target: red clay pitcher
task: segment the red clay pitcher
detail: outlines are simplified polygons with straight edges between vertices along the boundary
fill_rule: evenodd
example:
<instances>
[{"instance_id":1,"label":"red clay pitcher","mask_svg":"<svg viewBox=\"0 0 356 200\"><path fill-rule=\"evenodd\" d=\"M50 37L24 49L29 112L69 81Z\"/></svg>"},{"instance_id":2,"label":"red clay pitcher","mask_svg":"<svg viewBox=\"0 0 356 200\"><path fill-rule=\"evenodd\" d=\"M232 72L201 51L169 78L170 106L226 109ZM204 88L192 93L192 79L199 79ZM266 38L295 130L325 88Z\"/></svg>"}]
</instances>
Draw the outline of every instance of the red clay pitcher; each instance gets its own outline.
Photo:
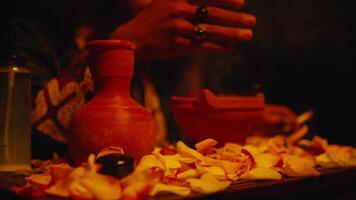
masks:
<instances>
[{"instance_id":1,"label":"red clay pitcher","mask_svg":"<svg viewBox=\"0 0 356 200\"><path fill-rule=\"evenodd\" d=\"M154 149L155 143L155 130L153 121L149 113L141 105L134 101L130 94L130 85L133 72L134 59L133 54L134 45L128 41L112 40L98 40L89 43L87 47L89 54L89 63L92 68L92 72L94 79L96 94L94 98L75 112L70 126L70 130L68 136L69 149L71 157L75 164L79 164L87 159L88 155L92 153L96 154L102 149L109 146L113 146L122 147L125 153L134 157L137 161L145 154L149 154Z\"/></svg>"}]
</instances>

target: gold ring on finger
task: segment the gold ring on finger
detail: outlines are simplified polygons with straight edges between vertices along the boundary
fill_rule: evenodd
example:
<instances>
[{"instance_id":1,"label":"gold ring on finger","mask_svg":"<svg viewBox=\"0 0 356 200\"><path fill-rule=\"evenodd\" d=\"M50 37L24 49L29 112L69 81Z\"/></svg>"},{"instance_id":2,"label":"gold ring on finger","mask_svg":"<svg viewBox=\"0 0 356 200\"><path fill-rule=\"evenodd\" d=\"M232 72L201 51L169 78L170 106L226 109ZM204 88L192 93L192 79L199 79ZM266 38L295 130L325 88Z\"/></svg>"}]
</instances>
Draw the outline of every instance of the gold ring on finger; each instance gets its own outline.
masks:
<instances>
[{"instance_id":1,"label":"gold ring on finger","mask_svg":"<svg viewBox=\"0 0 356 200\"><path fill-rule=\"evenodd\" d=\"M201 40L206 38L206 31L205 27L204 27L201 25L196 25L195 28L195 38Z\"/></svg>"}]
</instances>

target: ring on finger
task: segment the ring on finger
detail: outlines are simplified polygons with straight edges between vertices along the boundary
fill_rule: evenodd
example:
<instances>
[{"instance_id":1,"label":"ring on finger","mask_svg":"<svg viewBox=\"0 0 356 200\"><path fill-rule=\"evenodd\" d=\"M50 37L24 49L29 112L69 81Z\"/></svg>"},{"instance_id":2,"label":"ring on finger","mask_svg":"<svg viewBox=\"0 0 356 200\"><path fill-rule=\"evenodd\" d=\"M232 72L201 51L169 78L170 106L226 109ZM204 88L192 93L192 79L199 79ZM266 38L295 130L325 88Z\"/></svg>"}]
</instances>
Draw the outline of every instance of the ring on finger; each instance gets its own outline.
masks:
<instances>
[{"instance_id":1,"label":"ring on finger","mask_svg":"<svg viewBox=\"0 0 356 200\"><path fill-rule=\"evenodd\" d=\"M205 22L208 17L209 14L208 11L207 7L203 6L198 6L194 14L194 23L197 24Z\"/></svg>"},{"instance_id":2,"label":"ring on finger","mask_svg":"<svg viewBox=\"0 0 356 200\"><path fill-rule=\"evenodd\" d=\"M204 26L200 25L196 25L194 29L195 33L195 38L201 40L206 38L206 28Z\"/></svg>"}]
</instances>

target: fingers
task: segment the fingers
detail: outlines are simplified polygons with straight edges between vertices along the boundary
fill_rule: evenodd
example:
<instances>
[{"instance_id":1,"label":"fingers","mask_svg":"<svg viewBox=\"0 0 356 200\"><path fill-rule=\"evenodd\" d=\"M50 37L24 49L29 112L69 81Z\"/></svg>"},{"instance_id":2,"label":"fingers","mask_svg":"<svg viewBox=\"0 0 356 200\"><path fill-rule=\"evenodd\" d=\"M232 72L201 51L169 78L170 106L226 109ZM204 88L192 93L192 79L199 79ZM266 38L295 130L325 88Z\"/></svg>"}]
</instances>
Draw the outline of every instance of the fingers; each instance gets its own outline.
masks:
<instances>
[{"instance_id":1,"label":"fingers","mask_svg":"<svg viewBox=\"0 0 356 200\"><path fill-rule=\"evenodd\" d=\"M283 119L285 119L291 121L295 121L297 120L297 116L296 115L292 110L285 106L277 105L268 105L268 108L267 106L266 111L272 115L274 115L278 116Z\"/></svg>"},{"instance_id":2,"label":"fingers","mask_svg":"<svg viewBox=\"0 0 356 200\"><path fill-rule=\"evenodd\" d=\"M240 8L245 4L245 0L189 0L190 3L201 6L220 6L234 8Z\"/></svg>"},{"instance_id":3,"label":"fingers","mask_svg":"<svg viewBox=\"0 0 356 200\"><path fill-rule=\"evenodd\" d=\"M251 29L241 28L234 28L208 24L201 24L198 26L205 30L205 40L211 41L222 42L229 42L248 41L252 39L253 35L253 33ZM177 34L192 38L196 37L195 26L191 23L185 20L181 19L175 19L177 20L172 20L172 22L168 24L168 28L172 30Z\"/></svg>"},{"instance_id":4,"label":"fingers","mask_svg":"<svg viewBox=\"0 0 356 200\"><path fill-rule=\"evenodd\" d=\"M213 7L209 7L208 9L207 7L208 13L208 17L207 22L224 26L237 27L253 27L256 23L256 18L255 16L251 14L241 13L230 11L224 9Z\"/></svg>"},{"instance_id":5,"label":"fingers","mask_svg":"<svg viewBox=\"0 0 356 200\"><path fill-rule=\"evenodd\" d=\"M173 20L168 23L167 22L167 27L170 31L171 29L173 34L174 33L178 35L182 35L188 37L193 37L195 33L194 32L195 26L190 22L186 20L179 18Z\"/></svg>"},{"instance_id":6,"label":"fingers","mask_svg":"<svg viewBox=\"0 0 356 200\"><path fill-rule=\"evenodd\" d=\"M274 129L280 133L289 133L294 131L298 129L299 127L297 123L296 116L294 112L287 107L286 106L274 105L268 105L263 113L262 122L266 128L267 127L269 126L271 130Z\"/></svg>"},{"instance_id":7,"label":"fingers","mask_svg":"<svg viewBox=\"0 0 356 200\"><path fill-rule=\"evenodd\" d=\"M263 117L263 121L268 124L274 126L283 124L283 122L281 120L280 116L276 115L266 114Z\"/></svg>"},{"instance_id":8,"label":"fingers","mask_svg":"<svg viewBox=\"0 0 356 200\"><path fill-rule=\"evenodd\" d=\"M174 12L172 12L171 18L166 25L168 29L172 31L171 34L175 35L173 42L183 47L187 47L195 49L203 49L214 52L228 52L227 44L230 44L242 41L248 41L252 39L253 33L250 28L254 26L256 22L256 17L250 14L237 12L217 7L207 7L208 14L203 24L198 25L203 31L203 37L200 35L201 31L197 32L196 26L191 22L195 21L194 17L198 7L202 5L213 6L222 6L239 7L243 6L244 2L243 0L192 0L187 2L181 1L177 1L174 8Z\"/></svg>"},{"instance_id":9,"label":"fingers","mask_svg":"<svg viewBox=\"0 0 356 200\"><path fill-rule=\"evenodd\" d=\"M200 40L196 40L188 38L178 36L174 38L175 45L176 44L182 47L183 48L191 48L194 50L195 50L199 49L204 50L211 52L218 53L223 53L228 51L228 49L227 49L221 45L213 42Z\"/></svg>"},{"instance_id":10,"label":"fingers","mask_svg":"<svg viewBox=\"0 0 356 200\"><path fill-rule=\"evenodd\" d=\"M270 105L266 108L264 115L269 118L270 122L274 121L276 123L288 124L292 124L296 123L296 116L293 111L292 111L288 108L284 106L272 105L274 106Z\"/></svg>"},{"instance_id":11,"label":"fingers","mask_svg":"<svg viewBox=\"0 0 356 200\"><path fill-rule=\"evenodd\" d=\"M222 26L239 27L253 27L256 23L256 18L254 15L245 13L231 11L226 9L215 7L207 7L207 16L205 20L206 23L218 25ZM196 13L198 7L187 3L180 3L178 9L178 5L173 15L173 17L183 17L191 21L195 21L195 11Z\"/></svg>"},{"instance_id":12,"label":"fingers","mask_svg":"<svg viewBox=\"0 0 356 200\"><path fill-rule=\"evenodd\" d=\"M253 33L251 29L241 28L231 28L222 26L207 24L198 25L204 29L205 29L206 33L206 37L208 40L212 40L225 42L229 41L233 42L244 41L248 41L252 39L253 37Z\"/></svg>"}]
</instances>

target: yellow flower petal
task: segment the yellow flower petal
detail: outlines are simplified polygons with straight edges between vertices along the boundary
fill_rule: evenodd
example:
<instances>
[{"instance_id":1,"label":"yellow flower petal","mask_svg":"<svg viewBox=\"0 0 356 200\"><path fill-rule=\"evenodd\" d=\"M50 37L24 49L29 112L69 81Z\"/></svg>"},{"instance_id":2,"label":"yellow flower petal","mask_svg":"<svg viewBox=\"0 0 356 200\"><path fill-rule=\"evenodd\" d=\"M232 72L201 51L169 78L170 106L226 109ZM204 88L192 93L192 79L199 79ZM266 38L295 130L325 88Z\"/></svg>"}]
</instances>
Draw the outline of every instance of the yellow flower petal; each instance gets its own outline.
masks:
<instances>
[{"instance_id":1,"label":"yellow flower petal","mask_svg":"<svg viewBox=\"0 0 356 200\"><path fill-rule=\"evenodd\" d=\"M213 166L211 167L204 167L205 170L209 173L215 176L224 176L225 174L224 170L219 167Z\"/></svg>"},{"instance_id":2,"label":"yellow flower petal","mask_svg":"<svg viewBox=\"0 0 356 200\"><path fill-rule=\"evenodd\" d=\"M330 145L330 147L326 148L326 152L331 161L332 161L338 166L344 167L349 166L356 166L356 150L351 147L347 146L342 146Z\"/></svg>"},{"instance_id":3,"label":"yellow flower petal","mask_svg":"<svg viewBox=\"0 0 356 200\"><path fill-rule=\"evenodd\" d=\"M146 155L142 157L139 163L136 168L136 170L143 170L150 169L156 167L161 168L159 169L164 169L164 167L163 165L155 156L151 155Z\"/></svg>"},{"instance_id":4,"label":"yellow flower petal","mask_svg":"<svg viewBox=\"0 0 356 200\"><path fill-rule=\"evenodd\" d=\"M121 197L121 188L118 180L114 181L109 181L109 177L97 174L95 177L93 177L86 179L82 179L79 181L82 186L85 187L88 192L97 200L118 199Z\"/></svg>"},{"instance_id":5,"label":"yellow flower petal","mask_svg":"<svg viewBox=\"0 0 356 200\"><path fill-rule=\"evenodd\" d=\"M241 166L241 163L226 161L223 160L219 163L221 163L221 166L224 171L225 171L225 173L229 174L233 174L237 172Z\"/></svg>"},{"instance_id":6,"label":"yellow flower petal","mask_svg":"<svg viewBox=\"0 0 356 200\"><path fill-rule=\"evenodd\" d=\"M187 170L183 172L178 174L177 177L179 179L195 178L199 176L199 173L197 169L191 169Z\"/></svg>"},{"instance_id":7,"label":"yellow flower petal","mask_svg":"<svg viewBox=\"0 0 356 200\"><path fill-rule=\"evenodd\" d=\"M96 159L97 159L103 156L111 154L123 154L124 152L122 148L120 147L111 146L107 147L103 149L97 154Z\"/></svg>"},{"instance_id":8,"label":"yellow flower petal","mask_svg":"<svg viewBox=\"0 0 356 200\"><path fill-rule=\"evenodd\" d=\"M312 176L317 176L321 174L318 171L313 168L315 165L315 160L310 158L311 157L301 157L288 154L282 154L283 161L284 163L284 167L281 171L288 176L293 177Z\"/></svg>"},{"instance_id":9,"label":"yellow flower petal","mask_svg":"<svg viewBox=\"0 0 356 200\"><path fill-rule=\"evenodd\" d=\"M166 167L172 169L176 169L181 167L182 166L178 160L177 160L176 156L171 156L167 155L169 156L163 156L165 163Z\"/></svg>"},{"instance_id":10,"label":"yellow flower petal","mask_svg":"<svg viewBox=\"0 0 356 200\"><path fill-rule=\"evenodd\" d=\"M199 160L203 160L204 158L204 156L202 154L195 150L191 148L190 148L183 143L184 142L179 141L178 143L177 141L177 152L181 155L186 157L193 158Z\"/></svg>"},{"instance_id":11,"label":"yellow flower petal","mask_svg":"<svg viewBox=\"0 0 356 200\"><path fill-rule=\"evenodd\" d=\"M191 189L186 187L171 185L164 184L160 183L159 183L155 185L150 193L151 196L153 196L159 193L163 192L167 192L176 194L182 196L187 196L191 193Z\"/></svg>"},{"instance_id":12,"label":"yellow flower petal","mask_svg":"<svg viewBox=\"0 0 356 200\"><path fill-rule=\"evenodd\" d=\"M195 149L196 147L197 151L205 155L205 154L209 153L218 142L216 140L209 138L207 139L206 139L196 144L195 145Z\"/></svg>"},{"instance_id":13,"label":"yellow flower petal","mask_svg":"<svg viewBox=\"0 0 356 200\"><path fill-rule=\"evenodd\" d=\"M302 169L297 169L297 170L290 165L291 164L286 164L286 166L282 169L282 173L290 177L297 177L314 176L319 176L320 174L320 172L311 167L306 167Z\"/></svg>"},{"instance_id":14,"label":"yellow flower petal","mask_svg":"<svg viewBox=\"0 0 356 200\"><path fill-rule=\"evenodd\" d=\"M275 154L267 153L264 153L260 154L254 155L254 158L256 163L256 167L263 168L272 168L281 158L281 156Z\"/></svg>"},{"instance_id":15,"label":"yellow flower petal","mask_svg":"<svg viewBox=\"0 0 356 200\"><path fill-rule=\"evenodd\" d=\"M52 177L48 174L34 174L27 177L26 176L26 181L30 182L32 184L30 185L44 186L49 185L52 179Z\"/></svg>"},{"instance_id":16,"label":"yellow flower petal","mask_svg":"<svg viewBox=\"0 0 356 200\"><path fill-rule=\"evenodd\" d=\"M215 178L214 175L209 174L205 174L199 179L193 178L187 179L187 182L189 182L193 190L202 193L211 193L223 190L228 187L231 183L231 181L220 181Z\"/></svg>"},{"instance_id":17,"label":"yellow flower petal","mask_svg":"<svg viewBox=\"0 0 356 200\"><path fill-rule=\"evenodd\" d=\"M259 180L280 180L282 177L280 173L277 173L279 172L275 170L270 168L254 168L248 172L246 176L240 178L244 179Z\"/></svg>"},{"instance_id":18,"label":"yellow flower petal","mask_svg":"<svg viewBox=\"0 0 356 200\"><path fill-rule=\"evenodd\" d=\"M46 190L44 191L48 194L56 196L64 197L66 198L70 196L69 191L69 186L66 180L64 179L62 179L56 182L56 183Z\"/></svg>"}]
</instances>

